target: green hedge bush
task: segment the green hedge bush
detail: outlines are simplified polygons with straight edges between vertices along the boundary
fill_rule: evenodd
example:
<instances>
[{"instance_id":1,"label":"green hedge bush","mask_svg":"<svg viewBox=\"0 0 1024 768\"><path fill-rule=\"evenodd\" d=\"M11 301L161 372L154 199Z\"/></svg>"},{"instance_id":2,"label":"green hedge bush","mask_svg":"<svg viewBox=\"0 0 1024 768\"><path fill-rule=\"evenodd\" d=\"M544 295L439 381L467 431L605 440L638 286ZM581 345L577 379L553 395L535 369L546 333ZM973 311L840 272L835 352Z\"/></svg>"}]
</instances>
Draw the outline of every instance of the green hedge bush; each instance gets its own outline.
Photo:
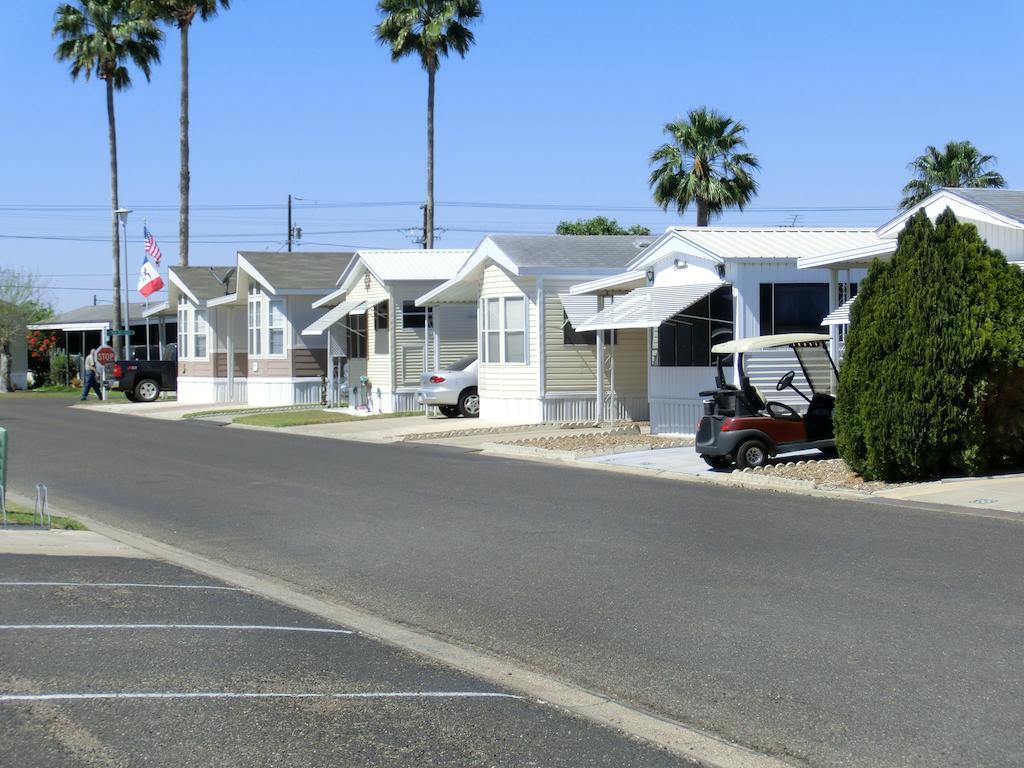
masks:
<instances>
[{"instance_id":1,"label":"green hedge bush","mask_svg":"<svg viewBox=\"0 0 1024 768\"><path fill-rule=\"evenodd\" d=\"M839 452L854 471L869 479L900 480L984 473L999 466L1024 463L1024 273L983 241L973 224L960 223L948 208L933 224L922 211L909 219L890 263L874 262L852 308L835 413L836 436Z\"/></svg>"}]
</instances>

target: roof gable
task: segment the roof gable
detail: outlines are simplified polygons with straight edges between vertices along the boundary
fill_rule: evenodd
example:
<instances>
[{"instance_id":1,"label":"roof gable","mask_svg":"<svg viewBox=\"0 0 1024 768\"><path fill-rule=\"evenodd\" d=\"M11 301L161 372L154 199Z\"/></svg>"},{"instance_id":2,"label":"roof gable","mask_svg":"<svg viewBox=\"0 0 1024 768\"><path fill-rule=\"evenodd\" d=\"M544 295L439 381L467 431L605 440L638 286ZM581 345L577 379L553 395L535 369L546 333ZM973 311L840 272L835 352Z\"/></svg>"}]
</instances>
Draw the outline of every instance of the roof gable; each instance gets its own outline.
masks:
<instances>
[{"instance_id":1,"label":"roof gable","mask_svg":"<svg viewBox=\"0 0 1024 768\"><path fill-rule=\"evenodd\" d=\"M328 290L334 285L338 275L347 267L354 254L350 252L285 252L238 252L238 268L260 283L272 293Z\"/></svg>"},{"instance_id":2,"label":"roof gable","mask_svg":"<svg viewBox=\"0 0 1024 768\"><path fill-rule=\"evenodd\" d=\"M936 212L940 213L947 207L951 208L958 218L981 221L1013 229L1024 229L1024 190L955 188L943 188L908 210L902 212L875 230L878 237L895 237L903 228L908 219L921 210L929 211L929 216Z\"/></svg>"}]
</instances>

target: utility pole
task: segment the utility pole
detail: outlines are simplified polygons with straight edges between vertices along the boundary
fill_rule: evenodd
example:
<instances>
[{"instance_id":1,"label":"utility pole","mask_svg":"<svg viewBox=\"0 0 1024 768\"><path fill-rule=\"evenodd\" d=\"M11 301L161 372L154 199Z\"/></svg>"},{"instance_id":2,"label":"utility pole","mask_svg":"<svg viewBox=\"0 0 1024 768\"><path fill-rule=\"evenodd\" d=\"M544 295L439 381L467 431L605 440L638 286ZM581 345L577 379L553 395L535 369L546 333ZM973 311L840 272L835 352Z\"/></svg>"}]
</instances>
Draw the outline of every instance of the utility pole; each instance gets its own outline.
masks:
<instances>
[{"instance_id":1,"label":"utility pole","mask_svg":"<svg viewBox=\"0 0 1024 768\"><path fill-rule=\"evenodd\" d=\"M428 227L427 208L426 203L420 206L423 213L423 230L422 241L424 249L428 249Z\"/></svg>"},{"instance_id":2,"label":"utility pole","mask_svg":"<svg viewBox=\"0 0 1024 768\"><path fill-rule=\"evenodd\" d=\"M288 252L292 252L293 227L292 222L292 195L288 194L287 219L287 248Z\"/></svg>"}]
</instances>

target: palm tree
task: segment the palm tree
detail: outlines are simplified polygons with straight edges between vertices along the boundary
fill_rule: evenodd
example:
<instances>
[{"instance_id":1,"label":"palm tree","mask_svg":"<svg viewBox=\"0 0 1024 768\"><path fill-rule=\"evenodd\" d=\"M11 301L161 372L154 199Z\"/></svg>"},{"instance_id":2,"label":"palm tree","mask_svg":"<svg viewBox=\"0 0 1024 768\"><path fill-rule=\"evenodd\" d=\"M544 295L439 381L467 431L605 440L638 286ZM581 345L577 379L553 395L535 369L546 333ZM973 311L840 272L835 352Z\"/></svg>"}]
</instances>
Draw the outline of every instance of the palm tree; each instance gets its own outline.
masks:
<instances>
[{"instance_id":1,"label":"palm tree","mask_svg":"<svg viewBox=\"0 0 1024 768\"><path fill-rule=\"evenodd\" d=\"M154 17L176 25L180 33L180 68L181 74L179 126L180 130L179 223L179 261L182 266L189 266L189 204L190 182L189 155L189 30L196 16L205 21L216 15L220 8L229 9L231 0L149 0L145 4Z\"/></svg>"},{"instance_id":2,"label":"palm tree","mask_svg":"<svg viewBox=\"0 0 1024 768\"><path fill-rule=\"evenodd\" d=\"M114 92L127 89L132 84L127 65L129 60L142 71L148 82L152 64L159 61L159 45L163 37L161 31L139 13L130 0L77 0L77 4L63 3L56 9L53 36L60 39L55 54L57 60L69 62L72 81L82 76L87 81L93 74L105 83L111 178L113 281L113 322L115 329L122 326L122 310L120 296L119 242L118 221L115 211L119 208L117 154ZM121 355L121 337L116 337L114 346Z\"/></svg>"},{"instance_id":3,"label":"palm tree","mask_svg":"<svg viewBox=\"0 0 1024 768\"><path fill-rule=\"evenodd\" d=\"M989 167L997 161L994 155L982 155L970 141L950 141L942 151L929 144L924 153L907 165L916 175L904 187L902 191L904 196L898 206L903 210L911 208L943 187L1003 188L1007 185L1003 176Z\"/></svg>"},{"instance_id":4,"label":"palm tree","mask_svg":"<svg viewBox=\"0 0 1024 768\"><path fill-rule=\"evenodd\" d=\"M480 0L379 0L378 9L384 18L375 29L378 42L390 48L392 61L397 61L411 54L418 55L428 76L427 125L427 195L424 226L424 248L432 248L434 236L434 118L435 80L440 61L453 51L464 57L474 42L474 36L468 26L483 16Z\"/></svg>"},{"instance_id":5,"label":"palm tree","mask_svg":"<svg viewBox=\"0 0 1024 768\"><path fill-rule=\"evenodd\" d=\"M665 124L664 131L672 137L672 141L661 146L651 155L650 163L656 166L649 177L655 202L666 212L671 204L682 214L692 202L697 204L697 226L708 226L712 214L718 214L725 208L734 206L742 210L757 192L757 185L751 174L760 167L757 157L748 152L738 150L746 146L746 125L705 107L689 111L686 119Z\"/></svg>"}]
</instances>

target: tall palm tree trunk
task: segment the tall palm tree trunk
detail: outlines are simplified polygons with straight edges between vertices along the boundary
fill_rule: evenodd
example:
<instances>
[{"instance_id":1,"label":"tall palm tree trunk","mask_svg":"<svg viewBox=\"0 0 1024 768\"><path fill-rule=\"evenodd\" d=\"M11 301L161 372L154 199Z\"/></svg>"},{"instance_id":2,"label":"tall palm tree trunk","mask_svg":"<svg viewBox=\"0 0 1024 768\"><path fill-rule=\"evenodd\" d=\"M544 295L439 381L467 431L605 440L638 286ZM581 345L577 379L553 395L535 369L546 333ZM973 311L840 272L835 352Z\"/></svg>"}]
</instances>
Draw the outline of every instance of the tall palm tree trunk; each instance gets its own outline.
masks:
<instances>
[{"instance_id":1,"label":"tall palm tree trunk","mask_svg":"<svg viewBox=\"0 0 1024 768\"><path fill-rule=\"evenodd\" d=\"M188 23L180 23L181 49L181 79L180 102L180 169L179 190L180 194L179 213L179 262L181 266L188 266L189 260L189 203L190 183L189 160L189 82Z\"/></svg>"},{"instance_id":2,"label":"tall palm tree trunk","mask_svg":"<svg viewBox=\"0 0 1024 768\"><path fill-rule=\"evenodd\" d=\"M705 227L709 226L710 213L708 203L704 200L697 198L697 227Z\"/></svg>"},{"instance_id":3,"label":"tall palm tree trunk","mask_svg":"<svg viewBox=\"0 0 1024 768\"><path fill-rule=\"evenodd\" d=\"M106 78L106 96L108 123L111 178L112 212L112 251L113 273L112 287L113 299L113 329L122 329L121 283L120 278L120 248L117 210L119 209L116 131L114 104L114 84L112 75ZM115 353L119 359L124 359L122 348L125 337L120 335L113 338Z\"/></svg>"},{"instance_id":4,"label":"tall palm tree trunk","mask_svg":"<svg viewBox=\"0 0 1024 768\"><path fill-rule=\"evenodd\" d=\"M427 197L425 213L425 228L424 247L431 250L434 246L434 112L436 65L428 66L428 93L427 116Z\"/></svg>"}]
</instances>

